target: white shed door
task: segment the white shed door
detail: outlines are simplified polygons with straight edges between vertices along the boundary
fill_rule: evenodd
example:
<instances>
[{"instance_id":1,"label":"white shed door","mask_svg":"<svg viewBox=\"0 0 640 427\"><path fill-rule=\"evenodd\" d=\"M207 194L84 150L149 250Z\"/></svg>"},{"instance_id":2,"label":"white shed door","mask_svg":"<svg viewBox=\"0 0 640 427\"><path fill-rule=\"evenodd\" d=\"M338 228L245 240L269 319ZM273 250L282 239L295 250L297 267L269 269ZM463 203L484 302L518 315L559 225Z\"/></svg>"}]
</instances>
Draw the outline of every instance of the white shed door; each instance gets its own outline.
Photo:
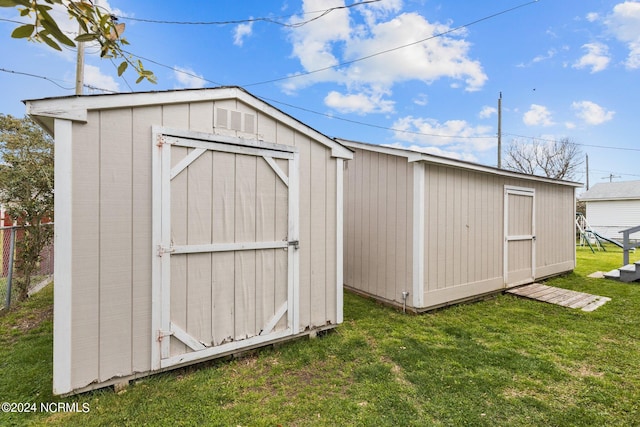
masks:
<instances>
[{"instance_id":1,"label":"white shed door","mask_svg":"<svg viewBox=\"0 0 640 427\"><path fill-rule=\"evenodd\" d=\"M535 203L535 189L512 187L505 187L504 196L504 233L505 237L504 256L504 278L506 288L532 282L535 276Z\"/></svg>"},{"instance_id":2,"label":"white shed door","mask_svg":"<svg viewBox=\"0 0 640 427\"><path fill-rule=\"evenodd\" d=\"M157 269L153 308L155 320L153 366L157 369L198 360L264 343L293 334L297 330L298 198L298 153L291 147L206 135L198 138L157 134L158 146L154 168L154 200L154 217L155 245Z\"/></svg>"}]
</instances>

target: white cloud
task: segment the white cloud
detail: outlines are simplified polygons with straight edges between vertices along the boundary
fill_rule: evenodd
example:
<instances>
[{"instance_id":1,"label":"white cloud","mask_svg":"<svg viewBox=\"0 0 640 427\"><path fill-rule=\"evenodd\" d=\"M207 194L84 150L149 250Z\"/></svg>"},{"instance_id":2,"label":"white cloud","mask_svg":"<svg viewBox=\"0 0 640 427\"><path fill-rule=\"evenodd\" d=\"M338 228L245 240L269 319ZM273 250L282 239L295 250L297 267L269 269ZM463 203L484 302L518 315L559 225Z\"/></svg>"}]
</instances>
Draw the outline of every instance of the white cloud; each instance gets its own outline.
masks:
<instances>
[{"instance_id":1,"label":"white cloud","mask_svg":"<svg viewBox=\"0 0 640 427\"><path fill-rule=\"evenodd\" d=\"M234 33L234 45L238 46L242 46L245 38L250 36L252 33L253 21L248 23L244 23L240 24L235 28Z\"/></svg>"},{"instance_id":2,"label":"white cloud","mask_svg":"<svg viewBox=\"0 0 640 427\"><path fill-rule=\"evenodd\" d=\"M424 106L428 105L428 99L429 99L427 94L421 93L422 94L418 94L416 98L412 101L417 105L422 106Z\"/></svg>"},{"instance_id":3,"label":"white cloud","mask_svg":"<svg viewBox=\"0 0 640 427\"><path fill-rule=\"evenodd\" d=\"M607 46L601 43L594 43L583 44L582 48L587 50L586 54L580 58L577 62L573 64L573 67L580 69L590 67L591 69L591 73L595 73L606 69L610 61L609 51Z\"/></svg>"},{"instance_id":4,"label":"white cloud","mask_svg":"<svg viewBox=\"0 0 640 427\"><path fill-rule=\"evenodd\" d=\"M398 119L392 126L394 131L394 137L400 145L406 147L410 146L417 150L472 161L476 161L475 153L482 152L495 147L496 139L491 126L474 126L463 120L449 120L442 123L434 119L409 116Z\"/></svg>"},{"instance_id":5,"label":"white cloud","mask_svg":"<svg viewBox=\"0 0 640 427\"><path fill-rule=\"evenodd\" d=\"M393 112L395 102L382 99L382 94L376 94L368 95L363 93L357 94L350 94L344 95L336 91L331 91L325 98L325 104L341 113L356 113L360 114L375 113L388 113Z\"/></svg>"},{"instance_id":6,"label":"white cloud","mask_svg":"<svg viewBox=\"0 0 640 427\"><path fill-rule=\"evenodd\" d=\"M524 114L523 118L523 122L528 126L550 126L554 124L551 114L546 107L536 104L532 104L529 110Z\"/></svg>"},{"instance_id":7,"label":"white cloud","mask_svg":"<svg viewBox=\"0 0 640 427\"><path fill-rule=\"evenodd\" d=\"M119 84L115 81L113 77L108 75L102 74L99 67L87 64L85 64L84 71L84 84L96 88L93 90L103 90L109 92L119 92L120 90Z\"/></svg>"},{"instance_id":8,"label":"white cloud","mask_svg":"<svg viewBox=\"0 0 640 427\"><path fill-rule=\"evenodd\" d=\"M498 112L496 108L488 106L484 106L478 115L479 117L484 119L489 118Z\"/></svg>"},{"instance_id":9,"label":"white cloud","mask_svg":"<svg viewBox=\"0 0 640 427\"><path fill-rule=\"evenodd\" d=\"M576 116L589 125L598 125L611 120L616 112L612 111L607 111L602 107L595 103L590 101L581 101L577 102L573 102L571 106L576 112Z\"/></svg>"},{"instance_id":10,"label":"white cloud","mask_svg":"<svg viewBox=\"0 0 640 427\"><path fill-rule=\"evenodd\" d=\"M586 16L587 21L592 22L594 22L598 20L599 18L599 14L594 12L590 12L592 13L588 13Z\"/></svg>"},{"instance_id":11,"label":"white cloud","mask_svg":"<svg viewBox=\"0 0 640 427\"><path fill-rule=\"evenodd\" d=\"M319 20L291 30L290 37L293 48L293 56L299 60L304 70L313 73L289 80L281 87L290 94L301 88L321 82L331 82L344 85L350 94L362 93L364 97L370 97L372 93L390 93L395 84L412 80L422 81L428 84L448 78L468 91L477 91L483 87L487 78L479 61L470 58L471 44L465 40L466 32L462 30L445 36L433 37L452 29L449 24L431 23L418 13L404 13L397 15L402 6L402 0L366 4L357 8L336 10ZM344 0L304 0L303 13L344 5ZM300 22L303 18L297 15L290 22ZM338 69L330 68L341 63L346 64ZM349 13L362 15L364 19L357 20L358 16ZM418 42L428 38L429 42Z\"/></svg>"},{"instance_id":12,"label":"white cloud","mask_svg":"<svg viewBox=\"0 0 640 427\"><path fill-rule=\"evenodd\" d=\"M545 55L539 55L533 58L532 62L535 63L542 62L549 59L553 58L557 53L557 49L549 49Z\"/></svg>"},{"instance_id":13,"label":"white cloud","mask_svg":"<svg viewBox=\"0 0 640 427\"><path fill-rule=\"evenodd\" d=\"M565 122L565 127L568 129L574 129L576 128L576 124L573 122Z\"/></svg>"},{"instance_id":14,"label":"white cloud","mask_svg":"<svg viewBox=\"0 0 640 427\"><path fill-rule=\"evenodd\" d=\"M425 18L415 13L404 13L389 21L376 24L370 28L371 32L369 37L351 39L345 48L345 60L352 60L376 54L383 51L390 51L350 66L347 73L348 77L362 82L389 85L406 80L419 80L430 83L443 78L447 78L465 83L465 91L477 91L486 83L487 77L478 61L471 60L468 56L470 44L459 37L443 36L431 39L428 43L419 43L397 49L413 41L423 40L451 29L448 25L428 22Z\"/></svg>"},{"instance_id":15,"label":"white cloud","mask_svg":"<svg viewBox=\"0 0 640 427\"><path fill-rule=\"evenodd\" d=\"M174 77L178 82L175 88L201 88L205 86L206 82L201 74L197 74L193 69L176 66L174 68Z\"/></svg>"},{"instance_id":16,"label":"white cloud","mask_svg":"<svg viewBox=\"0 0 640 427\"><path fill-rule=\"evenodd\" d=\"M327 14L321 19L309 22L292 30L290 34L293 45L293 55L298 58L306 71L311 71L335 65L339 62L332 52L332 44L338 42L344 42L348 40L351 32L348 10L340 9ZM291 23L298 23L315 16L309 14L314 11L325 10L331 7L337 7L344 6L344 0L304 0L303 5L303 11L304 15L291 18Z\"/></svg>"},{"instance_id":17,"label":"white cloud","mask_svg":"<svg viewBox=\"0 0 640 427\"><path fill-rule=\"evenodd\" d=\"M467 152L461 152L453 150L444 150L438 147L430 146L424 146L413 144L404 144L397 142L392 144L382 144L383 146L408 150L415 151L438 156L452 158L466 161L471 162L478 162L478 158L474 154Z\"/></svg>"},{"instance_id":18,"label":"white cloud","mask_svg":"<svg viewBox=\"0 0 640 427\"><path fill-rule=\"evenodd\" d=\"M626 1L616 5L613 9L613 13L606 18L605 23L609 29L619 41L626 43L629 50L629 54L625 63L627 68L632 69L636 69L640 68L640 2L634 1Z\"/></svg>"}]
</instances>

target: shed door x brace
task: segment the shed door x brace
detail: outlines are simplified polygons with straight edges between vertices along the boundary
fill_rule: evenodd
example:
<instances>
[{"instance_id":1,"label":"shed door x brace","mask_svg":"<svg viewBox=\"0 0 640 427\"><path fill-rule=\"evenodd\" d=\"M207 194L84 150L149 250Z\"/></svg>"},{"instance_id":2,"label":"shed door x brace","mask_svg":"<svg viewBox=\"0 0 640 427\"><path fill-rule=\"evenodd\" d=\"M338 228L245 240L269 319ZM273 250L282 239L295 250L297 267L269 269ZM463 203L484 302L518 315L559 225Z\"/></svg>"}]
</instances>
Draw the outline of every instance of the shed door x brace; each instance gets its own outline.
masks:
<instances>
[{"instance_id":1,"label":"shed door x brace","mask_svg":"<svg viewBox=\"0 0 640 427\"><path fill-rule=\"evenodd\" d=\"M298 331L298 246L299 155L295 147L200 133L154 128L153 207L154 265L152 309L152 366L155 370L191 362L265 343L294 334Z\"/></svg>"}]
</instances>

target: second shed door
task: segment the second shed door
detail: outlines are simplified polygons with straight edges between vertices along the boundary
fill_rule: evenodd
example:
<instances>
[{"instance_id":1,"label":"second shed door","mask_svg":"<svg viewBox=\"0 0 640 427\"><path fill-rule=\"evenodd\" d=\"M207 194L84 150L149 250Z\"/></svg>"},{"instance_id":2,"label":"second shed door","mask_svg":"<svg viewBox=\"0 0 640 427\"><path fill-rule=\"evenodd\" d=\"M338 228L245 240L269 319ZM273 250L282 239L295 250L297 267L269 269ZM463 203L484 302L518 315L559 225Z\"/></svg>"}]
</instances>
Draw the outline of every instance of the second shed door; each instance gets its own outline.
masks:
<instances>
[{"instance_id":1,"label":"second shed door","mask_svg":"<svg viewBox=\"0 0 640 427\"><path fill-rule=\"evenodd\" d=\"M535 215L535 190L530 188L512 187L505 187L504 196L504 234L505 238L504 255L504 276L505 286L509 287L532 282L535 276Z\"/></svg>"},{"instance_id":2,"label":"second shed door","mask_svg":"<svg viewBox=\"0 0 640 427\"><path fill-rule=\"evenodd\" d=\"M161 214L161 241L157 249L162 264L159 312L160 327L158 331L159 361L154 367L162 368L234 351L291 335L297 330L297 311L298 153L291 147L260 143L245 146L241 139L234 144L179 137L164 136L161 143L160 180L162 203Z\"/></svg>"}]
</instances>

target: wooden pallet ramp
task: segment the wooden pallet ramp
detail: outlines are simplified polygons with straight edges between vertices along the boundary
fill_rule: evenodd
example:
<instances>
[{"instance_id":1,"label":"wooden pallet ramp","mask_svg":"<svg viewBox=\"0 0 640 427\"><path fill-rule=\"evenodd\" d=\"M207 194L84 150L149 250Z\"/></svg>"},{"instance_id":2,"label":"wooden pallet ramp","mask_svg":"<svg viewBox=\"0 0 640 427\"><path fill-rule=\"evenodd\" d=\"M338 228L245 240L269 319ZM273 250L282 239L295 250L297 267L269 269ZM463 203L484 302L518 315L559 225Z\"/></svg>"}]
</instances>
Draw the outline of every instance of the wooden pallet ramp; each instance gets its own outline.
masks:
<instances>
[{"instance_id":1,"label":"wooden pallet ramp","mask_svg":"<svg viewBox=\"0 0 640 427\"><path fill-rule=\"evenodd\" d=\"M589 312L594 310L611 300L611 298L570 290L549 286L538 283L532 284L510 289L505 292L522 297L536 300L567 307Z\"/></svg>"}]
</instances>

